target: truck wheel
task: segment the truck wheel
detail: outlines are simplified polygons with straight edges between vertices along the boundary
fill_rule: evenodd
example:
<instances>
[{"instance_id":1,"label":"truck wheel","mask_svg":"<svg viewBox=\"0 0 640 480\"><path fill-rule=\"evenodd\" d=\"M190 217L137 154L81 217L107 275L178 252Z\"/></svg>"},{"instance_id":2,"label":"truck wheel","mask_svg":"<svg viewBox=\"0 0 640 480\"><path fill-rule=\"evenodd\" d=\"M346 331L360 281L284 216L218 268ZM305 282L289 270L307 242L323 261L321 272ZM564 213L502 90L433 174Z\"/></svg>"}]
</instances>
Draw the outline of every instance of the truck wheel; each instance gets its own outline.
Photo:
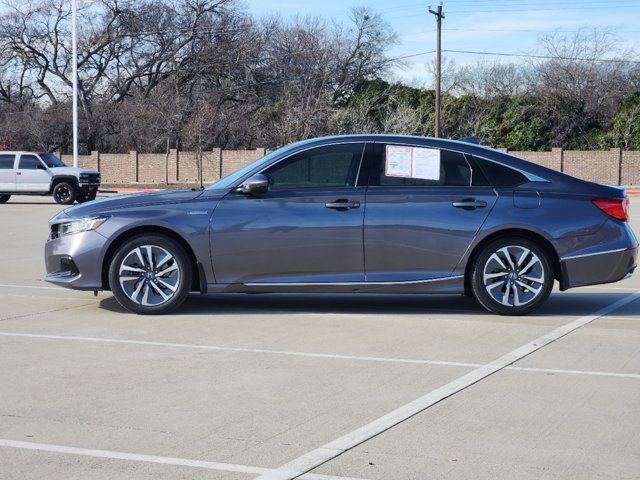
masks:
<instances>
[{"instance_id":1,"label":"truck wheel","mask_svg":"<svg viewBox=\"0 0 640 480\"><path fill-rule=\"evenodd\" d=\"M11 195L0 195L0 204L2 203L6 203L10 199Z\"/></svg>"},{"instance_id":2,"label":"truck wheel","mask_svg":"<svg viewBox=\"0 0 640 480\"><path fill-rule=\"evenodd\" d=\"M134 237L117 249L109 267L109 284L116 299L127 310L139 314L162 314L170 312L181 305L189 294L192 281L192 268L187 254L177 242L163 235L157 234L142 234Z\"/></svg>"},{"instance_id":3,"label":"truck wheel","mask_svg":"<svg viewBox=\"0 0 640 480\"><path fill-rule=\"evenodd\" d=\"M77 189L75 185L69 182L63 182L65 181L59 183L54 187L53 192L53 196L56 203L63 205L69 205L73 204L76 199L77 195Z\"/></svg>"},{"instance_id":4,"label":"truck wheel","mask_svg":"<svg viewBox=\"0 0 640 480\"><path fill-rule=\"evenodd\" d=\"M84 202L95 200L97 192L98 191L93 191L88 193L86 192L82 192L77 195L76 201L79 203L86 203Z\"/></svg>"}]
</instances>

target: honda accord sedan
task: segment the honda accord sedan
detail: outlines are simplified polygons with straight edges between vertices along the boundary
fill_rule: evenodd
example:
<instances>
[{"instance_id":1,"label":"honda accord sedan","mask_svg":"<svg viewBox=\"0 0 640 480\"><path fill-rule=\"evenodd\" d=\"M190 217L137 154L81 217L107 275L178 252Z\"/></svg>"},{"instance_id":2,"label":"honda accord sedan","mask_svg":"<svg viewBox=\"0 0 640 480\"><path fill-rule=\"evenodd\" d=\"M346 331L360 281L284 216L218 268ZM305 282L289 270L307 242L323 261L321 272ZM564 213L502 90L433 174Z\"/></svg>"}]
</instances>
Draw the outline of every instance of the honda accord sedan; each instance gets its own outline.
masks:
<instances>
[{"instance_id":1,"label":"honda accord sedan","mask_svg":"<svg viewBox=\"0 0 640 480\"><path fill-rule=\"evenodd\" d=\"M50 220L50 235L45 248L47 281L65 287L89 291L110 290L124 309L141 314L163 314L180 306L190 293L257 292L462 294L471 295L486 309L498 314L519 315L533 312L546 301L556 280L561 290L588 285L616 282L632 274L636 266L638 243L628 223L628 201L624 189L587 182L501 152L470 143L430 138L389 135L346 135L307 140L277 150L204 189L181 190L119 196L69 208Z\"/></svg>"}]
</instances>

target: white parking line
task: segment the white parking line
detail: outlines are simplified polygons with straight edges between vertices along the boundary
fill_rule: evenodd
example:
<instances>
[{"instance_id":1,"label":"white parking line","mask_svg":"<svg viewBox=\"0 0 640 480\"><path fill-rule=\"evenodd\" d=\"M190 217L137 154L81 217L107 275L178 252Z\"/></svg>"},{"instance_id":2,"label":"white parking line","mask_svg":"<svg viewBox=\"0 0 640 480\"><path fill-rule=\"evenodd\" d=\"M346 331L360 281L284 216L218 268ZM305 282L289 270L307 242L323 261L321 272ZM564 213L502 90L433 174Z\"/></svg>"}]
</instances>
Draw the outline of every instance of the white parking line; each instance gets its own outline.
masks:
<instances>
[{"instance_id":1,"label":"white parking line","mask_svg":"<svg viewBox=\"0 0 640 480\"><path fill-rule=\"evenodd\" d=\"M409 364L460 367L467 368L479 368L485 364L476 363L388 357L361 356L293 351L218 346L150 341L74 336L21 333L13 332L0 332L0 336L11 337L38 338L44 339L93 342L165 347L173 348L199 349L204 350L291 356L372 362ZM549 373L560 373L640 379L640 374L596 371L590 371L507 366L507 370Z\"/></svg>"},{"instance_id":2,"label":"white parking line","mask_svg":"<svg viewBox=\"0 0 640 480\"><path fill-rule=\"evenodd\" d=\"M41 286L21 285L11 284L0 284L0 288L6 288L27 289L41 289L50 290L65 291L65 290L59 287Z\"/></svg>"},{"instance_id":3,"label":"white parking line","mask_svg":"<svg viewBox=\"0 0 640 480\"><path fill-rule=\"evenodd\" d=\"M199 460L120 452L104 450L91 449L49 444L0 439L0 447L6 447L63 454L139 462L181 466L229 472L255 474L260 475L269 473L272 469L259 467L225 463L213 462ZM307 474L300 477L307 480L362 480L357 478L315 474Z\"/></svg>"},{"instance_id":4,"label":"white parking line","mask_svg":"<svg viewBox=\"0 0 640 480\"><path fill-rule=\"evenodd\" d=\"M621 321L619 320L626 321L640 321L640 317L636 316L630 316L626 317L622 316L607 316L602 318L602 320L616 320Z\"/></svg>"},{"instance_id":5,"label":"white parking line","mask_svg":"<svg viewBox=\"0 0 640 480\"><path fill-rule=\"evenodd\" d=\"M556 373L561 374L582 375L595 376L640 379L640 374L594 371L590 371L566 369L552 369L546 368L524 367L507 366L504 370L534 372L552 374Z\"/></svg>"},{"instance_id":6,"label":"white parking line","mask_svg":"<svg viewBox=\"0 0 640 480\"><path fill-rule=\"evenodd\" d=\"M360 356L292 351L248 348L215 346L209 345L133 340L107 338L38 334L7 332L0 332L0 336L50 339L57 340L83 341L87 342L110 343L178 348L197 349L215 351L240 352L247 353L268 354L317 358L339 359L378 362L437 365L473 368L480 366L482 364L433 360L409 359L386 357Z\"/></svg>"},{"instance_id":7,"label":"white parking line","mask_svg":"<svg viewBox=\"0 0 640 480\"><path fill-rule=\"evenodd\" d=\"M606 306L590 315L584 316L558 328L520 347L413 401L400 407L373 421L293 460L277 469L268 472L259 476L257 480L291 480L299 477L406 420L415 415L482 380L581 327L639 298L640 290Z\"/></svg>"}]
</instances>

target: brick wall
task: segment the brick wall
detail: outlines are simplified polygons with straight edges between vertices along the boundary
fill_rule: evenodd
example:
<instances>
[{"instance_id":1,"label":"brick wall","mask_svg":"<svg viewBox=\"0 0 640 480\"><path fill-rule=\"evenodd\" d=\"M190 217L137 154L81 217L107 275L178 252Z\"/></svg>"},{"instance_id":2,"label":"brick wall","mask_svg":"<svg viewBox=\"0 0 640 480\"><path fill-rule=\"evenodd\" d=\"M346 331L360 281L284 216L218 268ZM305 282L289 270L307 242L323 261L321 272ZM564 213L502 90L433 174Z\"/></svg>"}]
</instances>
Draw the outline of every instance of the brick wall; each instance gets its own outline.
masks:
<instances>
[{"instance_id":1,"label":"brick wall","mask_svg":"<svg viewBox=\"0 0 640 480\"><path fill-rule=\"evenodd\" d=\"M610 151L564 151L564 172L574 176L588 180L606 184L618 184L619 178L620 149L613 149Z\"/></svg>"},{"instance_id":2,"label":"brick wall","mask_svg":"<svg viewBox=\"0 0 640 480\"><path fill-rule=\"evenodd\" d=\"M264 148L258 148L253 150L224 150L222 156L221 177L224 177L255 160L265 155L266 151Z\"/></svg>"},{"instance_id":3,"label":"brick wall","mask_svg":"<svg viewBox=\"0 0 640 480\"><path fill-rule=\"evenodd\" d=\"M199 164L197 152L179 151L172 149L167 156L163 153L155 154L139 153L134 151L123 154L107 154L94 151L89 155L79 156L79 167L97 169L101 172L103 183L128 184L134 183L149 184L179 183L195 183L199 181ZM605 151L574 151L555 148L546 152L510 151L509 153L541 165L568 173L577 177L606 184L620 184L630 186L640 186L640 151L622 151L616 148ZM231 173L268 153L264 148L244 150L223 150L217 149L202 152L203 183L211 183ZM71 155L65 153L62 158L68 166L72 163Z\"/></svg>"},{"instance_id":4,"label":"brick wall","mask_svg":"<svg viewBox=\"0 0 640 480\"><path fill-rule=\"evenodd\" d=\"M621 174L622 172L621 184L628 186L640 186L640 151L622 151L622 165Z\"/></svg>"},{"instance_id":5,"label":"brick wall","mask_svg":"<svg viewBox=\"0 0 640 480\"><path fill-rule=\"evenodd\" d=\"M549 152L522 152L510 151L509 153L539 164L562 171L570 175L587 180L605 184L632 186L640 186L640 151L623 151L617 148L604 151L579 151L556 148Z\"/></svg>"},{"instance_id":6,"label":"brick wall","mask_svg":"<svg viewBox=\"0 0 640 480\"><path fill-rule=\"evenodd\" d=\"M509 151L509 153L533 162L543 166L557 170L562 170L562 161L563 153L561 148L555 148L548 152L538 152L516 151Z\"/></svg>"}]
</instances>

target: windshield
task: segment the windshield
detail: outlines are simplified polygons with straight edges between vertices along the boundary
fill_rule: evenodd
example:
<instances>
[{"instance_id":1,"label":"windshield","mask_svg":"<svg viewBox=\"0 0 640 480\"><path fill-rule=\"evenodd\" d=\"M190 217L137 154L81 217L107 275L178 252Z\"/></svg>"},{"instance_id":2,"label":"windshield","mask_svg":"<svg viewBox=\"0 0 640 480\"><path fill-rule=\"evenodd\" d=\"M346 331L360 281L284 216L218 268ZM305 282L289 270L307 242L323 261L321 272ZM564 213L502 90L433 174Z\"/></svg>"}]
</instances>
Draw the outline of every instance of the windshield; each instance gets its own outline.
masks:
<instances>
[{"instance_id":1,"label":"windshield","mask_svg":"<svg viewBox=\"0 0 640 480\"><path fill-rule=\"evenodd\" d=\"M49 153L44 153L46 154L41 154L39 155L42 160L46 165L46 166L50 168L61 167L65 167L66 165L57 157L53 154Z\"/></svg>"},{"instance_id":2,"label":"windshield","mask_svg":"<svg viewBox=\"0 0 640 480\"><path fill-rule=\"evenodd\" d=\"M210 189L223 189L228 188L249 172L261 165L266 164L274 158L297 146L297 144L292 144L276 150L264 156L242 168L221 179L208 187Z\"/></svg>"}]
</instances>

